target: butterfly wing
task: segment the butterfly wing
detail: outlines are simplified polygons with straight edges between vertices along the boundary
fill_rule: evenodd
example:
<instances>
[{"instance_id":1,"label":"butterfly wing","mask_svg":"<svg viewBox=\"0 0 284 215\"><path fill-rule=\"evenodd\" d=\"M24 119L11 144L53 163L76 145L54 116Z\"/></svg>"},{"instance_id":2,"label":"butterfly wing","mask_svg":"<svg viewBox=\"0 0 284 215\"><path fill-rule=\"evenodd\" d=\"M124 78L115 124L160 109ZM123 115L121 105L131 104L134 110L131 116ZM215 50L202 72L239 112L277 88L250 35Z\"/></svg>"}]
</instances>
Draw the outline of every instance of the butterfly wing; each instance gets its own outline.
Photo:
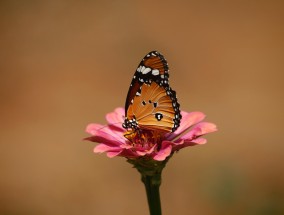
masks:
<instances>
[{"instance_id":1,"label":"butterfly wing","mask_svg":"<svg viewBox=\"0 0 284 215\"><path fill-rule=\"evenodd\" d=\"M164 57L160 53L156 51L151 51L153 52L148 53L142 60L136 70L131 83L130 86L127 96L125 106L126 113L127 109L135 95L138 90L143 83L150 83L153 81L157 82L159 84L167 84L168 82L169 75L168 74L168 66L167 62Z\"/></svg>"},{"instance_id":2,"label":"butterfly wing","mask_svg":"<svg viewBox=\"0 0 284 215\"><path fill-rule=\"evenodd\" d=\"M174 131L179 125L181 117L179 107L179 103L177 102L176 93L170 87L168 83L168 65L166 60L160 53L153 51L146 55L142 60L135 73L128 92L125 107L125 121L123 125L126 128L152 130L158 130L166 132Z\"/></svg>"},{"instance_id":3,"label":"butterfly wing","mask_svg":"<svg viewBox=\"0 0 284 215\"><path fill-rule=\"evenodd\" d=\"M141 129L154 130L158 130L167 132L171 132L175 125L174 119L175 117L175 111L173 107L171 97L167 93L166 89L162 87L155 82L150 83L152 84L143 84L141 87L141 95L135 95L133 102L129 107L127 113L127 119L135 119L137 126Z\"/></svg>"}]
</instances>

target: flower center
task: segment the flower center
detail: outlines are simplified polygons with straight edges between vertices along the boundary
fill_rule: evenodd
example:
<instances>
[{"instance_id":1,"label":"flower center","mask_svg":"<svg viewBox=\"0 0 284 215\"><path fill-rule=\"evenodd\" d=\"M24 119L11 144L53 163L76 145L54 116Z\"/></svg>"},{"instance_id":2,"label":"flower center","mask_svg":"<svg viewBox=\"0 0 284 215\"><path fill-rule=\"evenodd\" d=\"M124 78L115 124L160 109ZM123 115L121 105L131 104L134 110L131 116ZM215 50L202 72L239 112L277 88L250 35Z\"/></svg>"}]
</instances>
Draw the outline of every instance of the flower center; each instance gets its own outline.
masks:
<instances>
[{"instance_id":1,"label":"flower center","mask_svg":"<svg viewBox=\"0 0 284 215\"><path fill-rule=\"evenodd\" d=\"M159 146L162 141L163 137L163 133L157 131L151 130L140 130L132 131L133 130L125 132L124 136L135 146L138 147L146 148L150 148L154 146L156 144Z\"/></svg>"}]
</instances>

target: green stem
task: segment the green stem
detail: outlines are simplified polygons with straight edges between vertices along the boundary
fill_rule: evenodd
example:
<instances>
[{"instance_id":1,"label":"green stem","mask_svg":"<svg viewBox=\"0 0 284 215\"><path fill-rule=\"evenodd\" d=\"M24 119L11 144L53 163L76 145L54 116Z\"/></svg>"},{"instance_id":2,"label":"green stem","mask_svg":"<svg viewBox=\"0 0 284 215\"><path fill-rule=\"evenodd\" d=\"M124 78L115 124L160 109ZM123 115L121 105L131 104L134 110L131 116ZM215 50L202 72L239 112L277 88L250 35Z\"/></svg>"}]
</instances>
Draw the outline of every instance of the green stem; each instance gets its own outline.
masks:
<instances>
[{"instance_id":1,"label":"green stem","mask_svg":"<svg viewBox=\"0 0 284 215\"><path fill-rule=\"evenodd\" d=\"M155 176L148 176L142 175L142 180L145 186L146 191L147 195L148 204L150 212L150 215L162 215L161 208L160 196L159 191L160 184L155 183Z\"/></svg>"},{"instance_id":2,"label":"green stem","mask_svg":"<svg viewBox=\"0 0 284 215\"><path fill-rule=\"evenodd\" d=\"M143 157L136 159L129 159L126 161L133 165L133 167L137 169L140 172L142 181L144 183L146 191L147 197L150 213L150 215L162 215L161 208L160 196L159 192L159 188L161 184L161 177L162 171L166 165L166 164L171 157L172 156L171 154L168 158L163 161L156 161L150 158L144 157Z\"/></svg>"}]
</instances>

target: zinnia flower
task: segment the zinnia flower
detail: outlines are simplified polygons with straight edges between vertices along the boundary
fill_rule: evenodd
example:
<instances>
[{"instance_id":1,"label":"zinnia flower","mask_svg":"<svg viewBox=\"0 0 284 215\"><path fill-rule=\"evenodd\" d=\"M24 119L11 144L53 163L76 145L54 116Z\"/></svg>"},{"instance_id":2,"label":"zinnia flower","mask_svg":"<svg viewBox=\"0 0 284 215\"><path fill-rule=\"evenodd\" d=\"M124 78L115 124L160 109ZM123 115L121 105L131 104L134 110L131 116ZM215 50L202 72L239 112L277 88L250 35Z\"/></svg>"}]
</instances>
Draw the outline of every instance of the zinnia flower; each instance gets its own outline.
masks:
<instances>
[{"instance_id":1,"label":"zinnia flower","mask_svg":"<svg viewBox=\"0 0 284 215\"><path fill-rule=\"evenodd\" d=\"M106 115L107 125L94 124L94 123L88 125L86 129L87 134L88 133L92 135L84 139L94 142L99 143L94 149L94 153L101 153L106 152L108 157L122 156L128 159L132 159L144 157L159 161L163 161L175 152L185 147L204 144L208 141L202 137L205 134L217 131L216 125L208 122L203 122L205 115L201 112L189 112L181 111L182 119L179 127L175 132L163 134L153 131L143 130L141 133L137 132L126 131L122 126L125 111L124 108L116 108L114 111Z\"/></svg>"}]
</instances>

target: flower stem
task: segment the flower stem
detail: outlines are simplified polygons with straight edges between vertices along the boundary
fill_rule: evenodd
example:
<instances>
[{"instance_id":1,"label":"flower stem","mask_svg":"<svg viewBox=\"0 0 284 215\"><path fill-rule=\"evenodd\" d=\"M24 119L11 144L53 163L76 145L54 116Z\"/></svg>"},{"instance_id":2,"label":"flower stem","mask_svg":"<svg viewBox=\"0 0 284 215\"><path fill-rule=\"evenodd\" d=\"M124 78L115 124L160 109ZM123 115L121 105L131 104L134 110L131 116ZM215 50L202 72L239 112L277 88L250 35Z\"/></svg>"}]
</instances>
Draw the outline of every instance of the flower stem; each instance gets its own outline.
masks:
<instances>
[{"instance_id":1,"label":"flower stem","mask_svg":"<svg viewBox=\"0 0 284 215\"><path fill-rule=\"evenodd\" d=\"M160 184L155 183L155 179L152 179L156 176L152 176L142 175L142 180L145 186L146 191L147 195L148 204L150 213L150 215L162 215L161 208L160 196L159 191Z\"/></svg>"},{"instance_id":2,"label":"flower stem","mask_svg":"<svg viewBox=\"0 0 284 215\"><path fill-rule=\"evenodd\" d=\"M128 159L127 161L131 164L139 171L141 175L141 179L145 186L147 197L150 213L150 215L162 215L159 188L161 184L161 177L162 171L166 165L166 164L172 155L163 161L156 161L152 159L147 158L133 159Z\"/></svg>"}]
</instances>

